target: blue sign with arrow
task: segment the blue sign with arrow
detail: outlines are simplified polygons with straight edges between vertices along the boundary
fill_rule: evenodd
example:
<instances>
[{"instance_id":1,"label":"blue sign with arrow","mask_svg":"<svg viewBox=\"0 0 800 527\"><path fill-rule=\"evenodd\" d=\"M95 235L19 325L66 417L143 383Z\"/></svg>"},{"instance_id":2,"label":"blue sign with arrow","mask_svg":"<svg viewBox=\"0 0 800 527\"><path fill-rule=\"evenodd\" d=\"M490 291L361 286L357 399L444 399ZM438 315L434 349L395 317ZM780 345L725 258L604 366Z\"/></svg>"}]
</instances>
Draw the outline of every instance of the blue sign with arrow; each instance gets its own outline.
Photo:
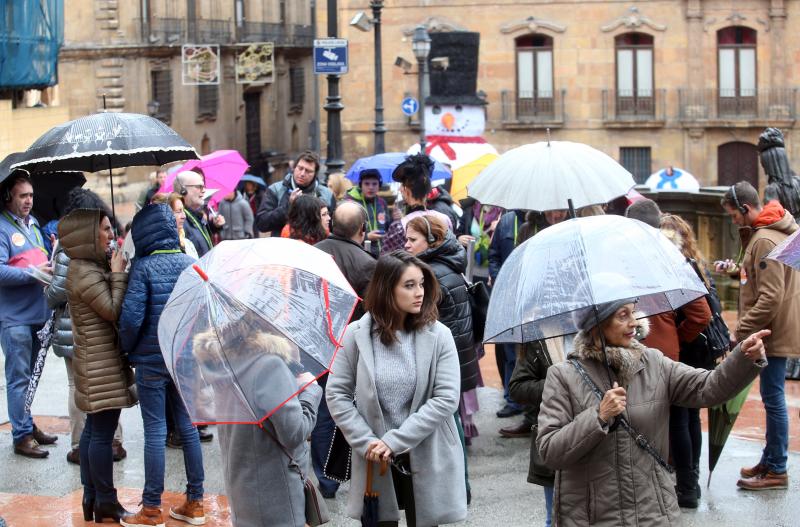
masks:
<instances>
[{"instance_id":1,"label":"blue sign with arrow","mask_svg":"<svg viewBox=\"0 0 800 527\"><path fill-rule=\"evenodd\" d=\"M418 100L412 97L407 97L402 100L401 107L403 113L407 116L411 116L418 112L419 108Z\"/></svg>"},{"instance_id":2,"label":"blue sign with arrow","mask_svg":"<svg viewBox=\"0 0 800 527\"><path fill-rule=\"evenodd\" d=\"M348 73L348 41L345 39L326 38L328 39L314 39L314 74L340 75Z\"/></svg>"}]
</instances>

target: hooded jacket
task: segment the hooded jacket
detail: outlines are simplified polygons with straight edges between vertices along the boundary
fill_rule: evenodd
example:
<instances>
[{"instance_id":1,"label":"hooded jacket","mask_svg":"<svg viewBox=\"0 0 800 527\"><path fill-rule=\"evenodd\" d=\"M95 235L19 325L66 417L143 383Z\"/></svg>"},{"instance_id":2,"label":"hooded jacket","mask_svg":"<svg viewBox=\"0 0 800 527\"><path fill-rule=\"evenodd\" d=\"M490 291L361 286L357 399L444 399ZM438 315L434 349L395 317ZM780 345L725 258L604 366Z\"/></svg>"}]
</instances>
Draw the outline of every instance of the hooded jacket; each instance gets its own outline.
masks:
<instances>
[{"instance_id":1,"label":"hooded jacket","mask_svg":"<svg viewBox=\"0 0 800 527\"><path fill-rule=\"evenodd\" d=\"M760 329L772 329L772 334L763 340L769 357L800 357L800 350L797 346L800 336L800 278L795 270L767 256L779 243L799 228L794 219L776 200L766 204L752 227L739 229L744 251L740 274L739 317L736 335L739 342Z\"/></svg>"},{"instance_id":2,"label":"hooded jacket","mask_svg":"<svg viewBox=\"0 0 800 527\"><path fill-rule=\"evenodd\" d=\"M451 196L444 187L440 185L431 190L426 197L426 206L429 210L433 210L441 213L447 216L450 220L453 232L458 232L461 217L453 207L454 202Z\"/></svg>"},{"instance_id":3,"label":"hooded jacket","mask_svg":"<svg viewBox=\"0 0 800 527\"><path fill-rule=\"evenodd\" d=\"M236 240L253 238L253 227L254 219L250 204L242 195L239 191L235 191L235 197L231 201L224 199L219 202L218 211L225 219L225 223L221 229L220 234L222 240Z\"/></svg>"},{"instance_id":4,"label":"hooded jacket","mask_svg":"<svg viewBox=\"0 0 800 527\"><path fill-rule=\"evenodd\" d=\"M256 226L260 232L271 232L274 237L280 236L281 230L287 222L287 218L289 203L289 194L297 187L294 181L291 171L284 179L269 186L259 207L256 217ZM314 179L311 184L302 189L303 193L316 196L328 205L332 217L336 204L336 200L331 190Z\"/></svg>"},{"instance_id":5,"label":"hooded jacket","mask_svg":"<svg viewBox=\"0 0 800 527\"><path fill-rule=\"evenodd\" d=\"M602 426L598 418L599 401L571 363L563 362L549 367L538 420L537 448L545 464L556 470L554 508L555 524L560 526L607 525L655 526L679 524L680 513L674 489L675 479L638 445L622 427ZM610 363L619 365L615 372L617 380L627 390L627 408L624 413L630 423L660 454L663 459L668 459L669 405L697 408L720 404L737 394L758 375L762 366L754 364L737 348L713 371L693 368L665 357L659 350L645 347L635 340L626 348L606 347ZM570 358L576 358L602 392L609 390L610 384L603 360L603 352L582 332L576 336Z\"/></svg>"},{"instance_id":6,"label":"hooded jacket","mask_svg":"<svg viewBox=\"0 0 800 527\"><path fill-rule=\"evenodd\" d=\"M461 372L461 392L476 388L479 368L477 352L474 345L471 306L465 280L462 275L466 269L466 251L459 243L452 232L448 230L442 244L418 254L418 258L432 267L440 286L441 298L438 306L440 322L450 329L456 344Z\"/></svg>"},{"instance_id":7,"label":"hooded jacket","mask_svg":"<svg viewBox=\"0 0 800 527\"><path fill-rule=\"evenodd\" d=\"M129 354L129 359L134 365L145 363L163 363L163 357L160 350L157 331L161 314L181 272L193 263L193 259L180 251L180 244L176 222L170 207L164 204L153 204L144 208L134 217L132 225L132 235L137 257L131 269L130 285L124 299L122 314L119 325L122 350Z\"/></svg>"},{"instance_id":8,"label":"hooded jacket","mask_svg":"<svg viewBox=\"0 0 800 527\"><path fill-rule=\"evenodd\" d=\"M119 317L128 279L127 272L110 272L105 246L101 246L99 239L100 221L106 214L98 210L77 209L66 216L59 222L58 232L61 244L70 260L67 274L66 287L72 320L74 344L73 368L75 379L75 404L83 412L90 413L133 406L137 399L131 387L134 383L132 372L124 360L118 345L116 322Z\"/></svg>"},{"instance_id":9,"label":"hooded jacket","mask_svg":"<svg viewBox=\"0 0 800 527\"><path fill-rule=\"evenodd\" d=\"M70 260L62 246L55 253L53 268L53 276L50 285L45 288L45 295L49 308L54 309L54 321L53 336L51 342L55 355L64 358L73 358L73 347L72 322L66 288L67 276Z\"/></svg>"}]
</instances>

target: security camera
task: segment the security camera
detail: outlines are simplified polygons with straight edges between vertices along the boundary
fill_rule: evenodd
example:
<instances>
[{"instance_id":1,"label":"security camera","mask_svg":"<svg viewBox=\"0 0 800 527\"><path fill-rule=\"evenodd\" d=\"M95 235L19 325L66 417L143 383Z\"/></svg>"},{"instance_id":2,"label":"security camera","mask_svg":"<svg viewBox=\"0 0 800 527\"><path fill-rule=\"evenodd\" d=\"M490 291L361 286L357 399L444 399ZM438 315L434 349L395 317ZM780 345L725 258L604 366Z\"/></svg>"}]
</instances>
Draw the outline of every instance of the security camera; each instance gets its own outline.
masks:
<instances>
[{"instance_id":1,"label":"security camera","mask_svg":"<svg viewBox=\"0 0 800 527\"><path fill-rule=\"evenodd\" d=\"M403 69L406 73L410 71L412 67L411 63L405 59L399 56L395 59L394 65Z\"/></svg>"},{"instance_id":2,"label":"security camera","mask_svg":"<svg viewBox=\"0 0 800 527\"><path fill-rule=\"evenodd\" d=\"M352 19L349 24L363 32L369 32L372 27L372 21L367 15L364 11L359 11Z\"/></svg>"}]
</instances>

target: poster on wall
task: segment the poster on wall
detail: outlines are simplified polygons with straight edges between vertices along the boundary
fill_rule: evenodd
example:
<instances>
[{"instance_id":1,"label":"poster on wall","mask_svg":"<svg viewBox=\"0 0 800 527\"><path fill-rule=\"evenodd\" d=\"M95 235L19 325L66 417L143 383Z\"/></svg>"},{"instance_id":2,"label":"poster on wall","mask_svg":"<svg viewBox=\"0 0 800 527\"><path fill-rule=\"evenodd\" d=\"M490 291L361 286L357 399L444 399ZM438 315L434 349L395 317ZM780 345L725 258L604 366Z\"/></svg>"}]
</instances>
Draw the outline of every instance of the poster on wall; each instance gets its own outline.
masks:
<instances>
[{"instance_id":1,"label":"poster on wall","mask_svg":"<svg viewBox=\"0 0 800 527\"><path fill-rule=\"evenodd\" d=\"M218 85L220 82L220 45L198 45L186 44L182 46L182 85Z\"/></svg>"},{"instance_id":2,"label":"poster on wall","mask_svg":"<svg viewBox=\"0 0 800 527\"><path fill-rule=\"evenodd\" d=\"M272 83L274 79L274 44L270 42L262 42L246 45L242 45L237 53L235 67L236 82L239 84L263 84Z\"/></svg>"}]
</instances>

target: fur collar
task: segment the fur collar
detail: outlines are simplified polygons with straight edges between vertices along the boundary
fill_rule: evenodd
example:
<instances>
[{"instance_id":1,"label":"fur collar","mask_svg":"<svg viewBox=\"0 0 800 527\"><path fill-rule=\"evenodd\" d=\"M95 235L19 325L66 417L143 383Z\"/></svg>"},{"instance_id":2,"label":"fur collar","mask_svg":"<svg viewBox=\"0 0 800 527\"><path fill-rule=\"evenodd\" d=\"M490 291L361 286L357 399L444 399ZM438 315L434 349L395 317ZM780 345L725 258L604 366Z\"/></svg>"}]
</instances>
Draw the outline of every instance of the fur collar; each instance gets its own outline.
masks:
<instances>
[{"instance_id":1,"label":"fur collar","mask_svg":"<svg viewBox=\"0 0 800 527\"><path fill-rule=\"evenodd\" d=\"M621 386L628 386L634 373L638 370L639 363L646 347L634 338L629 347L606 346L606 355L612 370L616 373L618 381ZM575 336L571 355L581 360L595 360L604 366L605 360L601 347L592 342L590 335L582 331Z\"/></svg>"}]
</instances>

